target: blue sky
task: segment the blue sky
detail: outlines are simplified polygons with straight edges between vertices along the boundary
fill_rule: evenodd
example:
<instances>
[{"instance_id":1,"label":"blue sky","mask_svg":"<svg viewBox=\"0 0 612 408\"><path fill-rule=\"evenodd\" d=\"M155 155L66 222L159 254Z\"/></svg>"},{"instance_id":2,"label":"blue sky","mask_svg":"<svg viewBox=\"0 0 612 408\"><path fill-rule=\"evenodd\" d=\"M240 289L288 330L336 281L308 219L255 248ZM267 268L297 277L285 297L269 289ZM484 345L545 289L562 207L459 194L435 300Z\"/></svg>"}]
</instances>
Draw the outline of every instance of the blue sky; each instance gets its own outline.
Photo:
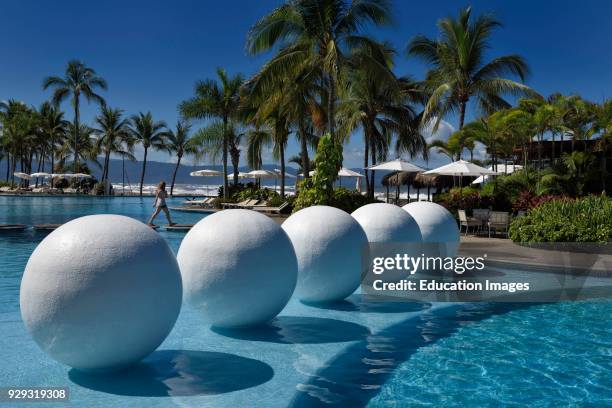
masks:
<instances>
[{"instance_id":1,"label":"blue sky","mask_svg":"<svg viewBox=\"0 0 612 408\"><path fill-rule=\"evenodd\" d=\"M191 95L195 80L213 76L217 66L224 67L231 73L253 74L268 56L250 57L244 51L246 32L255 21L278 5L279 1L121 1L87 2L73 0L53 2L22 0L18 2L4 2L0 22L0 99L14 98L36 106L50 97L50 91L42 92L41 83L44 76L61 74L68 60L76 57L97 70L109 82L109 90L103 94L111 106L123 108L129 114L150 110L155 117L174 125L177 119L177 103ZM395 26L370 31L376 38L390 41L400 52L396 61L396 73L421 78L426 70L423 64L405 57L403 51L408 41L416 34L437 35L436 20L447 15L456 15L461 7L471 4L476 13L492 12L505 24L494 35L489 56L517 53L526 58L532 71L526 83L544 95L554 92L576 93L598 102L612 93L612 56L610 45L612 38L612 1L560 1L488 0L464 2L454 0L434 1L396 1L394 2ZM345 166L358 168L361 163L361 134L355 134L345 150ZM98 108L83 104L83 119L90 122ZM165 153L153 153L152 159L160 161L171 160ZM456 118L449 117L447 130L456 125ZM297 151L296 143L290 142L289 156ZM468 118L474 117L475 112L469 111Z\"/></svg>"}]
</instances>

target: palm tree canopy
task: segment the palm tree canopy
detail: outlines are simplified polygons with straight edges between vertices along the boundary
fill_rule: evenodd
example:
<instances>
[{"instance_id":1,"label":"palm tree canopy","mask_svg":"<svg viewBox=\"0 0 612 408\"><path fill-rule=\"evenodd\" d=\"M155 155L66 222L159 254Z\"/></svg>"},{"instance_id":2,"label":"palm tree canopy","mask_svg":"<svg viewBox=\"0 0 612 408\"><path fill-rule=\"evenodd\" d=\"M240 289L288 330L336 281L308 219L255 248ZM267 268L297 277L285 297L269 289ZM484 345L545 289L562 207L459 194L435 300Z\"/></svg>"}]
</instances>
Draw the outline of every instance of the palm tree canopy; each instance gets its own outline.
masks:
<instances>
[{"instance_id":1,"label":"palm tree canopy","mask_svg":"<svg viewBox=\"0 0 612 408\"><path fill-rule=\"evenodd\" d=\"M140 112L140 113L131 117L130 130L132 137L146 149L150 147L160 150L165 148L166 144L167 133L166 129L167 127L165 121L155 121L152 116L151 112L144 113Z\"/></svg>"},{"instance_id":2,"label":"palm tree canopy","mask_svg":"<svg viewBox=\"0 0 612 408\"><path fill-rule=\"evenodd\" d=\"M207 79L197 82L195 88L195 96L183 102L179 106L179 110L182 116L187 119L229 118L237 113L237 108L239 101L240 94L240 89L244 81L240 74L231 77L227 75L225 70L218 68L217 71L218 81L213 79Z\"/></svg>"},{"instance_id":3,"label":"palm tree canopy","mask_svg":"<svg viewBox=\"0 0 612 408\"><path fill-rule=\"evenodd\" d=\"M83 95L89 101L94 101L102 105L105 103L103 98L95 92L96 87L103 90L107 90L107 83L102 77L98 76L94 70L78 60L71 60L68 63L63 77L55 76L46 77L43 81L43 89L54 88L54 91L52 99L55 104L59 104L72 95L74 104L79 95Z\"/></svg>"},{"instance_id":4,"label":"palm tree canopy","mask_svg":"<svg viewBox=\"0 0 612 408\"><path fill-rule=\"evenodd\" d=\"M166 147L169 153L176 153L180 158L185 154L194 154L198 153L197 141L190 137L191 125L183 121L178 120L176 125L175 130L168 130L166 137Z\"/></svg>"},{"instance_id":5,"label":"palm tree canopy","mask_svg":"<svg viewBox=\"0 0 612 408\"><path fill-rule=\"evenodd\" d=\"M496 110L509 108L510 104L503 98L504 95L523 96L538 96L530 87L507 78L509 76L516 76L523 82L529 71L527 64L521 56L517 55L500 56L489 61L485 60L485 51L490 46L489 39L493 31L502 24L492 16L484 14L473 19L471 7L461 10L457 19L449 16L438 21L439 38L435 40L419 35L411 41L407 48L408 55L419 57L433 66L422 85L430 95L423 117L424 124L437 115L434 131L437 130L440 120L447 114L465 109L465 105L471 97L475 97L480 111L488 115Z\"/></svg>"}]
</instances>

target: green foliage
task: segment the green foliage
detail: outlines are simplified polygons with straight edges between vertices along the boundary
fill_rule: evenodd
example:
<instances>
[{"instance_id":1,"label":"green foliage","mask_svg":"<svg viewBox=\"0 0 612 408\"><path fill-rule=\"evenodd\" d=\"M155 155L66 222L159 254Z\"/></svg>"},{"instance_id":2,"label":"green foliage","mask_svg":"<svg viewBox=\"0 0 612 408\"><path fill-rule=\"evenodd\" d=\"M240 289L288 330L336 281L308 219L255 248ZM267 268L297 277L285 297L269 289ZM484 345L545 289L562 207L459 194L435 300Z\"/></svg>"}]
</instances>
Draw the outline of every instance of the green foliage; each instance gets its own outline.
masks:
<instances>
[{"instance_id":1,"label":"green foliage","mask_svg":"<svg viewBox=\"0 0 612 408\"><path fill-rule=\"evenodd\" d=\"M18 185L15 183L11 181L0 181L0 187L4 187L17 188Z\"/></svg>"},{"instance_id":2,"label":"green foliage","mask_svg":"<svg viewBox=\"0 0 612 408\"><path fill-rule=\"evenodd\" d=\"M604 243L609 242L612 238L612 198L603 195L599 196L588 196L581 199L562 199L547 202L529 211L525 216L516 218L510 225L509 236L513 241L522 243L559 242L597 242Z\"/></svg>"},{"instance_id":3,"label":"green foliage","mask_svg":"<svg viewBox=\"0 0 612 408\"><path fill-rule=\"evenodd\" d=\"M338 143L334 142L328 134L320 138L315 158L316 172L312 178L305 180L299 184L299 192L295 204L294 211L299 211L300 209L315 205L329 205L333 202L334 194L333 185L342 164L342 146Z\"/></svg>"},{"instance_id":4,"label":"green foliage","mask_svg":"<svg viewBox=\"0 0 612 408\"><path fill-rule=\"evenodd\" d=\"M345 188L341 187L334 190L333 197L331 201L328 205L338 208L350 213L363 206L370 203L375 202L364 195L354 190L349 190Z\"/></svg>"}]
</instances>

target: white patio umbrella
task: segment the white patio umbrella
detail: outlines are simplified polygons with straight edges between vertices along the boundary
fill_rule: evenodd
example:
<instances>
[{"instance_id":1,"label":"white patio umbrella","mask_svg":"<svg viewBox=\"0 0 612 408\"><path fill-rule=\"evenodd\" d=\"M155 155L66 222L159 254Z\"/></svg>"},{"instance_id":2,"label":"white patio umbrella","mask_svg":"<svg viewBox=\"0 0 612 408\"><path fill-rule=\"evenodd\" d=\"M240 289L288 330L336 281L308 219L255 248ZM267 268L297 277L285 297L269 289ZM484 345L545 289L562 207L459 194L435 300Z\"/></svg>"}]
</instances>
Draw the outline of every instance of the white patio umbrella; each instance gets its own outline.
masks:
<instances>
[{"instance_id":1,"label":"white patio umbrella","mask_svg":"<svg viewBox=\"0 0 612 408\"><path fill-rule=\"evenodd\" d=\"M222 172L216 171L217 170L204 169L200 169L202 170L198 170L190 172L190 176L197 177L207 177L222 176ZM206 185L207 189L206 188L207 194L208 196L209 194L209 187L210 186Z\"/></svg>"},{"instance_id":2,"label":"white patio umbrella","mask_svg":"<svg viewBox=\"0 0 612 408\"><path fill-rule=\"evenodd\" d=\"M423 173L424 174L459 176L461 181L462 176L469 176L474 177L488 175L496 175L500 173L494 171L477 165L468 161L463 160L459 160L440 167ZM462 184L460 180L460 188L462 188Z\"/></svg>"},{"instance_id":3,"label":"white patio umbrella","mask_svg":"<svg viewBox=\"0 0 612 408\"><path fill-rule=\"evenodd\" d=\"M338 173L338 176L341 177L364 177L363 175L359 173L354 171L347 168L342 167Z\"/></svg>"},{"instance_id":4,"label":"white patio umbrella","mask_svg":"<svg viewBox=\"0 0 612 408\"><path fill-rule=\"evenodd\" d=\"M34 173L30 174L30 177L33 178L47 178L51 177L51 174L44 172L36 172L38 173Z\"/></svg>"},{"instance_id":5,"label":"white patio umbrella","mask_svg":"<svg viewBox=\"0 0 612 408\"><path fill-rule=\"evenodd\" d=\"M407 172L422 172L426 170L406 161L404 161L399 158L383 163L368 167L367 169L372 170L402 171Z\"/></svg>"},{"instance_id":6,"label":"white patio umbrella","mask_svg":"<svg viewBox=\"0 0 612 408\"><path fill-rule=\"evenodd\" d=\"M462 176L471 176L492 175L496 175L500 173L477 165L468 161L463 160L459 160L449 164L424 172L424 174Z\"/></svg>"},{"instance_id":7,"label":"white patio umbrella","mask_svg":"<svg viewBox=\"0 0 612 408\"><path fill-rule=\"evenodd\" d=\"M298 177L285 171L285 178L296 178ZM281 176L281 170L279 169L274 169L274 173L276 173L280 179Z\"/></svg>"},{"instance_id":8,"label":"white patio umbrella","mask_svg":"<svg viewBox=\"0 0 612 408\"><path fill-rule=\"evenodd\" d=\"M368 167L367 169L371 170L394 171L399 171L411 173L420 173L426 170L409 162L397 158L397 159L389 161L383 163ZM410 200L410 184L408 184L407 198ZM387 187L387 202L389 198L389 192ZM399 198L399 184L397 190L397 195ZM374 180L371 181L374 183Z\"/></svg>"},{"instance_id":9,"label":"white patio umbrella","mask_svg":"<svg viewBox=\"0 0 612 408\"><path fill-rule=\"evenodd\" d=\"M13 173L15 177L26 180L30 180L31 178L31 176L29 174L21 172L15 172Z\"/></svg>"},{"instance_id":10,"label":"white patio umbrella","mask_svg":"<svg viewBox=\"0 0 612 408\"><path fill-rule=\"evenodd\" d=\"M206 169L201 169L203 170L199 170L190 172L190 176L198 177L217 176L221 175L222 173L218 171L214 170Z\"/></svg>"},{"instance_id":11,"label":"white patio umbrella","mask_svg":"<svg viewBox=\"0 0 612 408\"><path fill-rule=\"evenodd\" d=\"M514 173L514 172L522 169L524 167L521 165L506 165L508 164L502 166L498 164L498 173L501 174L510 174ZM489 179L489 175L483 175L474 180L471 184L481 184L485 182ZM486 168L492 171L492 166L490 166Z\"/></svg>"},{"instance_id":12,"label":"white patio umbrella","mask_svg":"<svg viewBox=\"0 0 612 408\"><path fill-rule=\"evenodd\" d=\"M262 179L269 178L267 179L277 178L280 176L279 175L272 171L260 169L258 170L253 170L247 173L246 172L246 177L251 178Z\"/></svg>"}]
</instances>

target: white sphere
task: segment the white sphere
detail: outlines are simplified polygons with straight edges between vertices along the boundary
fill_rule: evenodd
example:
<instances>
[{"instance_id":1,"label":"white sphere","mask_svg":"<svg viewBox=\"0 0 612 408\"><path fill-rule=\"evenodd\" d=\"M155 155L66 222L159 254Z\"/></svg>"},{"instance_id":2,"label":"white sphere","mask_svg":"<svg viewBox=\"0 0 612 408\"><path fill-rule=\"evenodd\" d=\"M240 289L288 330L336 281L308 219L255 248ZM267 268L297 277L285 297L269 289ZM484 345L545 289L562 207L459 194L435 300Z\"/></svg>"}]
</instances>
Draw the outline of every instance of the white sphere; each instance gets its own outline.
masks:
<instances>
[{"instance_id":1,"label":"white sphere","mask_svg":"<svg viewBox=\"0 0 612 408\"><path fill-rule=\"evenodd\" d=\"M164 240L148 226L131 218L117 215L92 215L70 221L49 234L35 249L26 266L21 283L20 300L22 318L28 330L38 345L54 359L75 368L90 371L109 371L123 368L138 361L156 349L171 331L180 311L182 299L182 284L179 269L174 255Z\"/></svg>"},{"instance_id":2,"label":"white sphere","mask_svg":"<svg viewBox=\"0 0 612 408\"><path fill-rule=\"evenodd\" d=\"M329 302L341 300L353 293L358 286L361 278L362 257L362 251L368 250L368 241L364 231L354 218L342 210L327 206L314 206L303 209L292 215L283 223L282 227L288 235L295 249L298 262L298 281L295 292L297 297L301 300L309 302Z\"/></svg>"},{"instance_id":3,"label":"white sphere","mask_svg":"<svg viewBox=\"0 0 612 408\"><path fill-rule=\"evenodd\" d=\"M416 243L421 242L421 235L418 227L415 221L408 213L397 206L386 203L373 203L361 207L354 211L352 215L362 227L366 234L370 244Z\"/></svg>"},{"instance_id":4,"label":"white sphere","mask_svg":"<svg viewBox=\"0 0 612 408\"><path fill-rule=\"evenodd\" d=\"M451 257L456 255L459 245L460 239L460 235L456 220L448 210L439 204L425 201L409 203L401 208L411 215L416 222L420 230L422 237L424 243L438 244L441 253L439 255L445 257Z\"/></svg>"},{"instance_id":5,"label":"white sphere","mask_svg":"<svg viewBox=\"0 0 612 408\"><path fill-rule=\"evenodd\" d=\"M183 239L177 257L183 279L186 301L200 311L206 322L218 327L230 328L251 326L264 323L272 319L282 310L289 300L295 288L297 277L297 261L294 249L288 236L276 222L264 215L250 210L237 209L221 211L206 217L196 224Z\"/></svg>"}]
</instances>

